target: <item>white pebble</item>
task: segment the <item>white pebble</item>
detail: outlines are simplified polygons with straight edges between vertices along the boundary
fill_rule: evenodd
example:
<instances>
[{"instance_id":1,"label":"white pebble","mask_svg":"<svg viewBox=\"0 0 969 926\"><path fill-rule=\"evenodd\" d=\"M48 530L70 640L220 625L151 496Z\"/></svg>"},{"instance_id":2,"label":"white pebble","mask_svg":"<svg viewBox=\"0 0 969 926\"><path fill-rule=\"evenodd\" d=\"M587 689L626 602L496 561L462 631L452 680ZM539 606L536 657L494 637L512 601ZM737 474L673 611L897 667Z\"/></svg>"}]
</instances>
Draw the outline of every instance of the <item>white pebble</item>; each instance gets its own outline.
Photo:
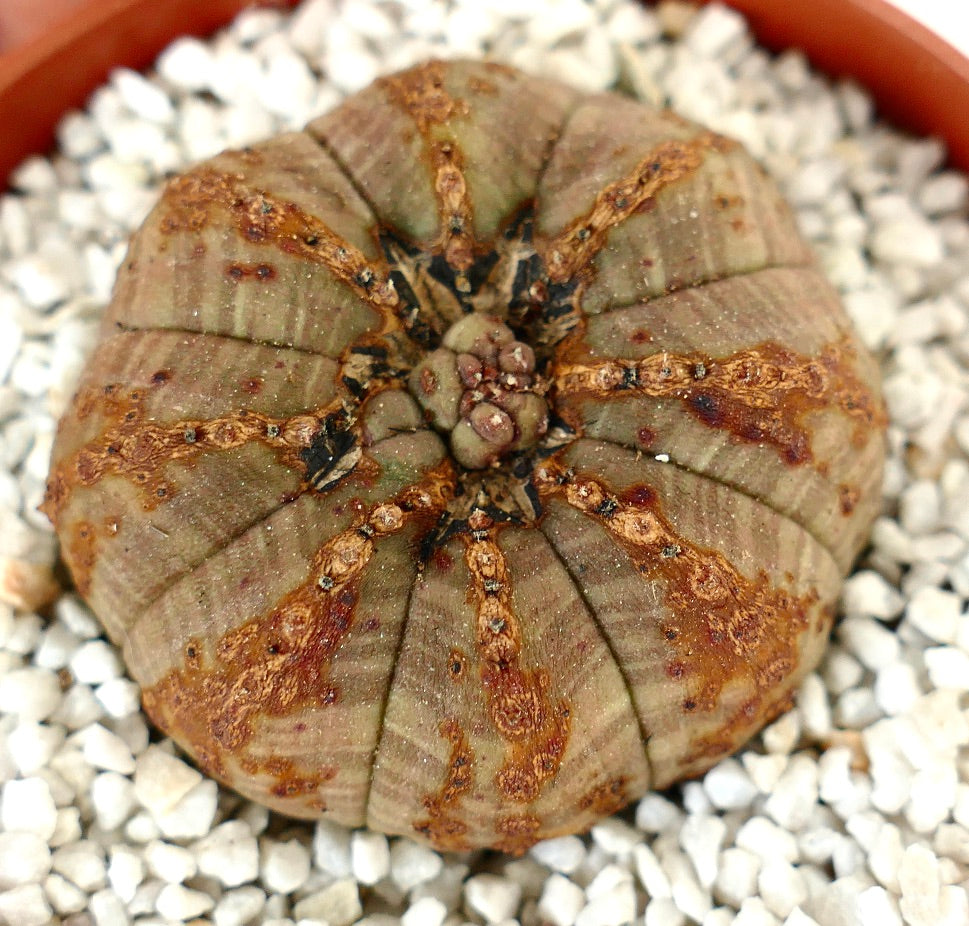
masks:
<instances>
[{"instance_id":1,"label":"white pebble","mask_svg":"<svg viewBox=\"0 0 969 926\"><path fill-rule=\"evenodd\" d=\"M941 261L945 253L943 241L939 229L913 211L904 215L879 222L869 240L869 246L876 259L887 264L908 264L921 268L931 267Z\"/></svg>"},{"instance_id":2,"label":"white pebble","mask_svg":"<svg viewBox=\"0 0 969 926\"><path fill-rule=\"evenodd\" d=\"M858 617L844 619L838 626L838 636L845 647L864 665L872 670L876 670L897 660L900 652L900 645L897 635L873 619Z\"/></svg>"},{"instance_id":3,"label":"white pebble","mask_svg":"<svg viewBox=\"0 0 969 926\"><path fill-rule=\"evenodd\" d=\"M575 836L565 836L541 841L531 849L530 854L541 863L553 871L569 874L575 871L586 858L586 849L582 840Z\"/></svg>"},{"instance_id":4,"label":"white pebble","mask_svg":"<svg viewBox=\"0 0 969 926\"><path fill-rule=\"evenodd\" d=\"M215 926L241 926L254 921L261 914L266 903L266 894L260 889L253 886L245 886L225 892L218 900L212 914Z\"/></svg>"},{"instance_id":5,"label":"white pebble","mask_svg":"<svg viewBox=\"0 0 969 926\"><path fill-rule=\"evenodd\" d=\"M643 922L645 926L685 926L687 921L684 913L677 908L671 897L651 897L647 903ZM704 918L703 922L704 926L714 922L711 918L716 911L712 911L709 915ZM728 926L732 921L732 915L727 922Z\"/></svg>"},{"instance_id":6,"label":"white pebble","mask_svg":"<svg viewBox=\"0 0 969 926\"><path fill-rule=\"evenodd\" d=\"M908 847L905 852L899 870L899 880L901 891L900 910L908 926L938 926L941 918L940 899L940 876L938 860L932 852L923 846L915 844Z\"/></svg>"},{"instance_id":7,"label":"white pebble","mask_svg":"<svg viewBox=\"0 0 969 926\"><path fill-rule=\"evenodd\" d=\"M156 66L161 76L172 85L184 90L205 90L210 84L214 62L211 50L206 44L195 38L186 36L178 38L163 51L156 61Z\"/></svg>"},{"instance_id":8,"label":"white pebble","mask_svg":"<svg viewBox=\"0 0 969 926\"><path fill-rule=\"evenodd\" d=\"M835 804L849 796L852 790L851 769L852 754L850 749L846 747L834 747L824 750L818 761L818 786L820 799L829 804Z\"/></svg>"},{"instance_id":9,"label":"white pebble","mask_svg":"<svg viewBox=\"0 0 969 926\"><path fill-rule=\"evenodd\" d=\"M140 692L138 684L127 678L120 677L111 679L99 685L95 690L95 695L111 717L120 718L135 714L140 708Z\"/></svg>"},{"instance_id":10,"label":"white pebble","mask_svg":"<svg viewBox=\"0 0 969 926\"><path fill-rule=\"evenodd\" d=\"M259 99L268 111L281 117L296 121L304 121L314 114L310 111L315 87L315 80L304 59L296 54L281 53L272 56L268 62L263 80L259 88Z\"/></svg>"},{"instance_id":11,"label":"white pebble","mask_svg":"<svg viewBox=\"0 0 969 926\"><path fill-rule=\"evenodd\" d=\"M448 913L446 906L438 899L431 897L422 897L412 904L402 916L400 920L401 926L441 926ZM572 920L568 920L568 924L560 923L553 918L552 922L559 926L570 926Z\"/></svg>"},{"instance_id":12,"label":"white pebble","mask_svg":"<svg viewBox=\"0 0 969 926\"><path fill-rule=\"evenodd\" d=\"M679 909L694 920L701 921L712 908L712 898L709 890L701 886L697 879L692 865L685 855L677 851L658 851L658 855L670 882L672 899Z\"/></svg>"},{"instance_id":13,"label":"white pebble","mask_svg":"<svg viewBox=\"0 0 969 926\"><path fill-rule=\"evenodd\" d=\"M958 783L957 769L953 765L946 763L937 763L917 771L912 779L909 801L905 809L905 816L912 828L919 833L931 833L948 817L956 801L956 790Z\"/></svg>"},{"instance_id":14,"label":"white pebble","mask_svg":"<svg viewBox=\"0 0 969 926\"><path fill-rule=\"evenodd\" d=\"M116 68L111 75L111 83L117 90L125 106L133 113L148 122L166 124L172 122L175 112L172 102L166 93L156 84L149 81L139 73L126 68Z\"/></svg>"},{"instance_id":15,"label":"white pebble","mask_svg":"<svg viewBox=\"0 0 969 926\"><path fill-rule=\"evenodd\" d=\"M121 898L108 888L94 893L89 902L89 909L97 926L128 926L130 919Z\"/></svg>"},{"instance_id":16,"label":"white pebble","mask_svg":"<svg viewBox=\"0 0 969 926\"><path fill-rule=\"evenodd\" d=\"M924 479L915 481L904 490L899 500L899 519L903 528L912 534L926 534L938 528L941 500L939 488L935 483ZM903 318L899 323L911 328L911 321Z\"/></svg>"},{"instance_id":17,"label":"white pebble","mask_svg":"<svg viewBox=\"0 0 969 926\"><path fill-rule=\"evenodd\" d=\"M49 626L44 632L34 654L34 663L39 666L54 670L60 669L66 666L80 644L79 638L63 622L57 621Z\"/></svg>"},{"instance_id":18,"label":"white pebble","mask_svg":"<svg viewBox=\"0 0 969 926\"><path fill-rule=\"evenodd\" d=\"M953 688L961 690L969 690L969 655L960 649L950 646L930 647L925 650L923 656L930 680L934 688Z\"/></svg>"},{"instance_id":19,"label":"white pebble","mask_svg":"<svg viewBox=\"0 0 969 926\"><path fill-rule=\"evenodd\" d=\"M131 901L145 874L145 866L141 855L131 848L121 845L116 845L111 848L107 872L108 882L116 894L126 903Z\"/></svg>"},{"instance_id":20,"label":"white pebble","mask_svg":"<svg viewBox=\"0 0 969 926\"><path fill-rule=\"evenodd\" d=\"M298 920L303 918L324 920L331 926L351 926L362 914L358 885L351 878L344 878L336 881L325 888L301 899L293 906L293 914Z\"/></svg>"},{"instance_id":21,"label":"white pebble","mask_svg":"<svg viewBox=\"0 0 969 926\"><path fill-rule=\"evenodd\" d=\"M100 627L95 617L85 603L74 595L65 595L59 599L54 608L56 617L79 639L92 639L98 636L101 631Z\"/></svg>"},{"instance_id":22,"label":"white pebble","mask_svg":"<svg viewBox=\"0 0 969 926\"><path fill-rule=\"evenodd\" d=\"M10 926L50 926L52 912L40 886L35 884L27 884L0 893L0 915Z\"/></svg>"},{"instance_id":23,"label":"white pebble","mask_svg":"<svg viewBox=\"0 0 969 926\"><path fill-rule=\"evenodd\" d=\"M27 667L14 670L0 677L0 711L28 721L41 721L51 715L61 703L62 695L60 683L55 672L37 667Z\"/></svg>"},{"instance_id":24,"label":"white pebble","mask_svg":"<svg viewBox=\"0 0 969 926\"><path fill-rule=\"evenodd\" d=\"M708 814L712 812L713 806L699 781L687 781L682 785L681 798L683 808L688 815L699 814Z\"/></svg>"},{"instance_id":25,"label":"white pebble","mask_svg":"<svg viewBox=\"0 0 969 926\"><path fill-rule=\"evenodd\" d=\"M7 737L7 750L17 769L23 775L30 775L45 766L64 741L64 730L57 726L37 723L33 721L26 721L18 724Z\"/></svg>"},{"instance_id":26,"label":"white pebble","mask_svg":"<svg viewBox=\"0 0 969 926\"><path fill-rule=\"evenodd\" d=\"M804 678L799 689L797 699L797 709L805 734L814 739L822 739L828 736L832 727L831 707L823 681L816 672L812 672Z\"/></svg>"},{"instance_id":27,"label":"white pebble","mask_svg":"<svg viewBox=\"0 0 969 926\"><path fill-rule=\"evenodd\" d=\"M752 897L744 900L733 922L733 926L779 926L779 921L770 911L760 897Z\"/></svg>"},{"instance_id":28,"label":"white pebble","mask_svg":"<svg viewBox=\"0 0 969 926\"><path fill-rule=\"evenodd\" d=\"M594 843L610 856L619 857L628 855L642 837L634 828L618 818L607 818L592 828L591 833Z\"/></svg>"},{"instance_id":29,"label":"white pebble","mask_svg":"<svg viewBox=\"0 0 969 926\"><path fill-rule=\"evenodd\" d=\"M829 649L822 667L822 673L827 689L833 696L837 696L857 685L863 677L864 671L859 662L837 645Z\"/></svg>"},{"instance_id":30,"label":"white pebble","mask_svg":"<svg viewBox=\"0 0 969 926\"><path fill-rule=\"evenodd\" d=\"M199 916L211 909L214 905L212 898L204 892L187 888L180 884L166 884L159 893L156 902L156 908L159 914L168 919L179 921L188 920Z\"/></svg>"},{"instance_id":31,"label":"white pebble","mask_svg":"<svg viewBox=\"0 0 969 926\"><path fill-rule=\"evenodd\" d=\"M19 830L33 833L47 840L55 831L57 811L48 783L41 777L32 776L27 778L7 781L3 786L0 802L0 822L6 831Z\"/></svg>"},{"instance_id":32,"label":"white pebble","mask_svg":"<svg viewBox=\"0 0 969 926\"><path fill-rule=\"evenodd\" d=\"M351 841L351 851L352 871L357 880L366 885L373 885L387 876L390 870L390 857L388 839L382 834L364 830L360 830L353 833Z\"/></svg>"},{"instance_id":33,"label":"white pebble","mask_svg":"<svg viewBox=\"0 0 969 926\"><path fill-rule=\"evenodd\" d=\"M651 848L646 843L641 843L634 849L634 857L637 873L641 882L650 897L672 897L672 890L670 881L659 860Z\"/></svg>"},{"instance_id":34,"label":"white pebble","mask_svg":"<svg viewBox=\"0 0 969 926\"><path fill-rule=\"evenodd\" d=\"M135 760L128 746L119 736L100 724L94 724L81 731L84 757L93 767L117 772L126 775L133 773L136 767Z\"/></svg>"},{"instance_id":35,"label":"white pebble","mask_svg":"<svg viewBox=\"0 0 969 926\"><path fill-rule=\"evenodd\" d=\"M706 774L703 780L703 786L713 805L722 810L742 809L748 806L759 793L742 765L733 757L721 761Z\"/></svg>"},{"instance_id":36,"label":"white pebble","mask_svg":"<svg viewBox=\"0 0 969 926\"><path fill-rule=\"evenodd\" d=\"M302 843L295 839L284 842L268 840L263 844L260 871L260 880L267 890L274 893L285 894L291 893L303 886L309 876L310 870L310 852Z\"/></svg>"},{"instance_id":37,"label":"white pebble","mask_svg":"<svg viewBox=\"0 0 969 926\"><path fill-rule=\"evenodd\" d=\"M240 821L230 820L216 827L206 836L192 846L200 873L216 878L228 887L234 887L255 879L259 871L259 851L257 841L246 824Z\"/></svg>"},{"instance_id":38,"label":"white pebble","mask_svg":"<svg viewBox=\"0 0 969 926\"><path fill-rule=\"evenodd\" d=\"M167 883L181 883L193 877L198 869L196 859L192 852L186 848L159 840L154 840L144 847L144 859L151 873Z\"/></svg>"},{"instance_id":39,"label":"white pebble","mask_svg":"<svg viewBox=\"0 0 969 926\"><path fill-rule=\"evenodd\" d=\"M154 815L168 811L195 786L201 781L202 777L200 773L179 759L157 746L151 746L136 759L134 776L135 792L140 803Z\"/></svg>"},{"instance_id":40,"label":"white pebble","mask_svg":"<svg viewBox=\"0 0 969 926\"><path fill-rule=\"evenodd\" d=\"M902 926L902 920L898 909L897 900L882 887L878 886L872 886L861 892L858 896L856 909L859 926Z\"/></svg>"},{"instance_id":41,"label":"white pebble","mask_svg":"<svg viewBox=\"0 0 969 926\"><path fill-rule=\"evenodd\" d=\"M539 914L555 926L572 926L578 913L585 905L585 895L580 887L561 874L554 873L545 881L537 909Z\"/></svg>"},{"instance_id":42,"label":"white pebble","mask_svg":"<svg viewBox=\"0 0 969 926\"><path fill-rule=\"evenodd\" d=\"M57 176L50 161L37 155L31 155L13 170L10 179L11 186L24 192L39 194L53 191L57 185Z\"/></svg>"},{"instance_id":43,"label":"white pebble","mask_svg":"<svg viewBox=\"0 0 969 926\"><path fill-rule=\"evenodd\" d=\"M873 691L867 688L859 688L846 691L839 697L835 710L835 720L838 725L851 729L861 729L875 722L881 715L881 711L875 699Z\"/></svg>"},{"instance_id":44,"label":"white pebble","mask_svg":"<svg viewBox=\"0 0 969 926\"><path fill-rule=\"evenodd\" d=\"M41 311L45 311L62 302L72 295L79 282L78 263L73 255L64 256L57 248L50 247L44 251L28 254L10 261L3 268L3 274L16 288L28 306Z\"/></svg>"},{"instance_id":45,"label":"white pebble","mask_svg":"<svg viewBox=\"0 0 969 926\"><path fill-rule=\"evenodd\" d=\"M894 716L909 712L922 693L917 674L913 666L903 662L896 662L885 666L879 670L876 676L874 688L874 698L880 708L889 716Z\"/></svg>"},{"instance_id":46,"label":"white pebble","mask_svg":"<svg viewBox=\"0 0 969 926\"><path fill-rule=\"evenodd\" d=\"M764 864L758 876L758 890L767 908L779 918L787 918L797 906L804 904L807 899L807 889L799 870L784 860L773 860Z\"/></svg>"},{"instance_id":47,"label":"white pebble","mask_svg":"<svg viewBox=\"0 0 969 926\"><path fill-rule=\"evenodd\" d=\"M961 600L955 593L932 587L925 587L917 591L912 597L905 611L905 618L907 622L931 639L943 643L955 642L961 610Z\"/></svg>"},{"instance_id":48,"label":"white pebble","mask_svg":"<svg viewBox=\"0 0 969 926\"><path fill-rule=\"evenodd\" d=\"M762 731L762 736L765 747L769 753L788 754L793 751L800 737L800 715L794 711L787 711Z\"/></svg>"},{"instance_id":49,"label":"white pebble","mask_svg":"<svg viewBox=\"0 0 969 926\"><path fill-rule=\"evenodd\" d=\"M632 876L625 866L614 863L609 863L601 867L586 887L585 892L588 899L594 899L610 893L617 885L632 883Z\"/></svg>"},{"instance_id":50,"label":"white pebble","mask_svg":"<svg viewBox=\"0 0 969 926\"><path fill-rule=\"evenodd\" d=\"M95 153L103 144L103 139L96 124L87 114L76 111L70 111L63 117L56 130L59 147L70 157L76 159L82 159Z\"/></svg>"},{"instance_id":51,"label":"white pebble","mask_svg":"<svg viewBox=\"0 0 969 926\"><path fill-rule=\"evenodd\" d=\"M486 873L473 876L466 881L464 887L464 896L469 909L482 916L488 924L498 923L515 915L521 898L522 890L518 884L504 877Z\"/></svg>"},{"instance_id":52,"label":"white pebble","mask_svg":"<svg viewBox=\"0 0 969 926\"><path fill-rule=\"evenodd\" d=\"M106 867L102 848L89 840L83 840L58 848L53 854L51 862L52 869L65 877L83 890L91 893L104 887L106 880Z\"/></svg>"},{"instance_id":53,"label":"white pebble","mask_svg":"<svg viewBox=\"0 0 969 926\"><path fill-rule=\"evenodd\" d=\"M152 915L156 913L156 903L159 893L165 885L160 880L152 879L143 883L136 889L134 897L127 903L127 908L132 915ZM154 925L154 917L148 921Z\"/></svg>"},{"instance_id":54,"label":"white pebble","mask_svg":"<svg viewBox=\"0 0 969 926\"><path fill-rule=\"evenodd\" d=\"M690 815L685 820L679 834L680 844L692 863L700 885L705 888L711 888L716 878L719 852L726 835L726 825L720 817L706 815Z\"/></svg>"},{"instance_id":55,"label":"white pebble","mask_svg":"<svg viewBox=\"0 0 969 926\"><path fill-rule=\"evenodd\" d=\"M5 889L26 883L40 883L49 872L51 864L51 854L44 837L35 832L25 831L7 831L0 834L0 888Z\"/></svg>"},{"instance_id":56,"label":"white pebble","mask_svg":"<svg viewBox=\"0 0 969 926\"><path fill-rule=\"evenodd\" d=\"M399 839L394 841L390 851L390 872L393 882L404 891L409 891L414 887L435 878L442 869L443 863L439 854L408 839ZM314 857L319 853L314 839Z\"/></svg>"},{"instance_id":57,"label":"white pebble","mask_svg":"<svg viewBox=\"0 0 969 926\"><path fill-rule=\"evenodd\" d=\"M581 33L589 29L593 22L594 13L590 5L572 0L560 0L555 9L556 16L550 17L539 17L529 18L526 25L530 41L546 47L551 47L559 43L568 36Z\"/></svg>"},{"instance_id":58,"label":"white pebble","mask_svg":"<svg viewBox=\"0 0 969 926\"><path fill-rule=\"evenodd\" d=\"M607 891L590 899L576 917L574 926L622 926L632 921L636 911L636 898L634 888L631 881L624 881L613 886Z\"/></svg>"},{"instance_id":59,"label":"white pebble","mask_svg":"<svg viewBox=\"0 0 969 926\"><path fill-rule=\"evenodd\" d=\"M161 833L167 838L183 840L201 837L208 833L218 808L218 789L216 784L211 778L199 782L192 788L172 807L154 815L154 821Z\"/></svg>"},{"instance_id":60,"label":"white pebble","mask_svg":"<svg viewBox=\"0 0 969 926\"><path fill-rule=\"evenodd\" d=\"M683 811L674 804L656 792L648 792L637 804L635 816L636 827L646 832L657 833L674 829L684 817Z\"/></svg>"},{"instance_id":61,"label":"white pebble","mask_svg":"<svg viewBox=\"0 0 969 926\"><path fill-rule=\"evenodd\" d=\"M762 816L753 816L742 825L735 838L735 842L738 847L747 849L766 861L776 857L793 863L797 860L797 845L794 836Z\"/></svg>"},{"instance_id":62,"label":"white pebble","mask_svg":"<svg viewBox=\"0 0 969 926\"><path fill-rule=\"evenodd\" d=\"M99 826L106 832L121 826L129 818L136 806L134 786L131 779L115 771L105 771L93 779L90 789L91 800Z\"/></svg>"},{"instance_id":63,"label":"white pebble","mask_svg":"<svg viewBox=\"0 0 969 926\"><path fill-rule=\"evenodd\" d=\"M730 904L738 908L745 898L756 893L758 877L761 866L761 859L754 853L742 848L732 847L721 852L718 865L718 874L714 886L714 893L717 899Z\"/></svg>"},{"instance_id":64,"label":"white pebble","mask_svg":"<svg viewBox=\"0 0 969 926\"><path fill-rule=\"evenodd\" d=\"M51 716L52 720L65 726L70 730L79 730L94 723L103 717L103 708L94 695L93 691L89 686L81 684L75 684L65 692L58 708Z\"/></svg>"},{"instance_id":65,"label":"white pebble","mask_svg":"<svg viewBox=\"0 0 969 926\"><path fill-rule=\"evenodd\" d=\"M818 797L818 767L815 761L806 755L799 754L792 757L784 773L779 779L764 805L764 811L776 822L788 830L796 832L805 826L810 818Z\"/></svg>"},{"instance_id":66,"label":"white pebble","mask_svg":"<svg viewBox=\"0 0 969 926\"><path fill-rule=\"evenodd\" d=\"M54 834L50 837L48 841L51 848L57 848L75 842L81 838L80 813L78 807L63 807L58 809Z\"/></svg>"},{"instance_id":67,"label":"white pebble","mask_svg":"<svg viewBox=\"0 0 969 926\"><path fill-rule=\"evenodd\" d=\"M44 879L43 886L44 893L51 906L56 913L63 914L77 913L88 907L89 901L88 895L63 877L56 874L52 874Z\"/></svg>"},{"instance_id":68,"label":"white pebble","mask_svg":"<svg viewBox=\"0 0 969 926\"><path fill-rule=\"evenodd\" d=\"M329 821L322 820L317 822L314 832L313 847L314 864L335 878L343 878L352 872L350 841L350 833L347 829Z\"/></svg>"},{"instance_id":69,"label":"white pebble","mask_svg":"<svg viewBox=\"0 0 969 926\"><path fill-rule=\"evenodd\" d=\"M905 851L900 830L894 824L884 823L879 828L876 835L868 848L868 865L872 873L883 886L896 894L900 892L898 876Z\"/></svg>"},{"instance_id":70,"label":"white pebble","mask_svg":"<svg viewBox=\"0 0 969 926\"><path fill-rule=\"evenodd\" d=\"M772 754L762 755L752 752L743 752L740 757L745 770L759 792L766 794L771 791L782 774L788 763L788 756L783 754Z\"/></svg>"},{"instance_id":71,"label":"white pebble","mask_svg":"<svg viewBox=\"0 0 969 926\"><path fill-rule=\"evenodd\" d=\"M920 207L927 215L936 216L964 208L969 192L969 182L965 175L951 171L943 171L926 179L918 190L918 202Z\"/></svg>"},{"instance_id":72,"label":"white pebble","mask_svg":"<svg viewBox=\"0 0 969 926\"><path fill-rule=\"evenodd\" d=\"M116 650L104 640L92 640L82 645L72 656L69 666L76 680L84 684L97 685L123 675L123 668Z\"/></svg>"}]
</instances>

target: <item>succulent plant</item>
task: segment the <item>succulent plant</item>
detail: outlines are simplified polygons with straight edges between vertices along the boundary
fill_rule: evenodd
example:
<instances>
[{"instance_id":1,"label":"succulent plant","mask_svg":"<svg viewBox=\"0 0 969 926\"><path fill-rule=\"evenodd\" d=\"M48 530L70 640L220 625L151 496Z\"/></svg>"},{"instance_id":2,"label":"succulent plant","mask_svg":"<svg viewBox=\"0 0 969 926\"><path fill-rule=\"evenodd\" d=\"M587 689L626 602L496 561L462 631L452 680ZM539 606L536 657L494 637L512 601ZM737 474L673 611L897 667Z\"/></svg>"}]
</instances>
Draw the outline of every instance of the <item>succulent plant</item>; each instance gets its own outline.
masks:
<instances>
[{"instance_id":1,"label":"succulent plant","mask_svg":"<svg viewBox=\"0 0 969 926\"><path fill-rule=\"evenodd\" d=\"M433 61L377 81L301 131L213 158L173 179L129 247L97 347L57 437L46 505L75 581L142 686L147 714L209 773L274 810L405 834L448 850L487 846L520 852L540 838L581 830L645 792L703 772L789 705L798 683L821 658L841 580L863 544L878 502L885 427L876 371L771 181L738 143L617 95L590 95L492 63Z\"/></svg>"}]
</instances>

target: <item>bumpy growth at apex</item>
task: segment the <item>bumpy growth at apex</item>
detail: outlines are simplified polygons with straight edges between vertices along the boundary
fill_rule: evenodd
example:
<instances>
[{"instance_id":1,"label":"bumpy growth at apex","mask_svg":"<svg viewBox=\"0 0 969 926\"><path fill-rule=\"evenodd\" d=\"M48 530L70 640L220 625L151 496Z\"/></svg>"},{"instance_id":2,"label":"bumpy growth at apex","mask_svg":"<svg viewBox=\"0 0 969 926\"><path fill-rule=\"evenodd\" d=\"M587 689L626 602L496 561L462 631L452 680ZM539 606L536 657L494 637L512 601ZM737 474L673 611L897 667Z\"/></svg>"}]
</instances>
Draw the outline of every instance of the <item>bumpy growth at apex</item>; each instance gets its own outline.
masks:
<instances>
[{"instance_id":1,"label":"bumpy growth at apex","mask_svg":"<svg viewBox=\"0 0 969 926\"><path fill-rule=\"evenodd\" d=\"M544 837L581 830L645 792L705 770L780 712L823 651L840 582L864 542L878 502L885 421L874 368L769 178L735 142L618 96L590 95L492 63L434 61L379 80L300 132L220 155L173 179L129 247L95 353L59 430L45 505L74 578L143 687L146 712L210 774L279 812L402 833L449 850L491 845L516 853Z\"/></svg>"}]
</instances>

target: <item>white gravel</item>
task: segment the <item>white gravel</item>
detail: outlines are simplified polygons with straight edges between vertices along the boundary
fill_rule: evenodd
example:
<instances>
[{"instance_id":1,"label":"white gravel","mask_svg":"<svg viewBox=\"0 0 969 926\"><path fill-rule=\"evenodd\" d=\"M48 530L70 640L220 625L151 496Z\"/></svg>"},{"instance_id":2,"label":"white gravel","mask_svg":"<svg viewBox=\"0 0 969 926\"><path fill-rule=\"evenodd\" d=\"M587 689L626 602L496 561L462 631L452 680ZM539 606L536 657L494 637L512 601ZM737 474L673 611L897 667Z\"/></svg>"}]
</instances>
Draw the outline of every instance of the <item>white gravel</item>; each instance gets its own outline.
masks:
<instances>
[{"instance_id":1,"label":"white gravel","mask_svg":"<svg viewBox=\"0 0 969 926\"><path fill-rule=\"evenodd\" d=\"M13 926L254 926L460 926L474 924L577 926L965 926L969 917L969 227L967 178L946 168L941 144L902 136L879 122L863 89L817 76L795 52L775 58L754 46L739 15L714 5L701 13L667 2L651 13L632 0L308 0L293 13L250 11L210 42L180 38L164 52L148 76L122 69L59 126L59 153L22 164L0 206L0 922ZM805 682L797 708L697 782L646 798L585 836L550 840L517 861L485 853L443 856L405 840L279 819L204 780L166 741L155 741L138 709L137 691L85 606L54 580L56 545L39 505L55 421L68 401L130 234L140 222L167 174L196 159L302 124L374 78L430 55L487 55L595 90L615 85L742 139L778 179L866 342L882 361L891 420L883 509L869 550L844 589L840 625L825 663Z\"/></svg>"}]
</instances>

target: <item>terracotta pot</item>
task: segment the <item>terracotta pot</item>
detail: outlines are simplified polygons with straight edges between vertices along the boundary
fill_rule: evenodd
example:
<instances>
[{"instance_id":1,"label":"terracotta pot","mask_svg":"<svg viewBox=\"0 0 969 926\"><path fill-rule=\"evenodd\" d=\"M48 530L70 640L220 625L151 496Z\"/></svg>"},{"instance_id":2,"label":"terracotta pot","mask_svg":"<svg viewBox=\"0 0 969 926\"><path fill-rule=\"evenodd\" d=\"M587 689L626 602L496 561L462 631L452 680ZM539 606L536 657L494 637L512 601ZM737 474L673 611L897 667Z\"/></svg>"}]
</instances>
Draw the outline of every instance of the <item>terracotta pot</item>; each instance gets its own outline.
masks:
<instances>
[{"instance_id":1,"label":"terracotta pot","mask_svg":"<svg viewBox=\"0 0 969 926\"><path fill-rule=\"evenodd\" d=\"M947 140L952 164L969 171L969 60L921 25L880 0L726 0L747 15L758 39L771 49L802 48L816 67L834 76L852 76L871 90L883 115L918 134L935 134ZM0 58L0 123L4 128L0 149L0 175L3 179L28 154L45 151L52 142L55 124L66 110L80 105L115 65L143 68L175 37L182 34L206 35L229 20L251 0L88 0L36 38ZM297 0L264 0L258 5L284 7L294 5Z\"/></svg>"}]
</instances>

